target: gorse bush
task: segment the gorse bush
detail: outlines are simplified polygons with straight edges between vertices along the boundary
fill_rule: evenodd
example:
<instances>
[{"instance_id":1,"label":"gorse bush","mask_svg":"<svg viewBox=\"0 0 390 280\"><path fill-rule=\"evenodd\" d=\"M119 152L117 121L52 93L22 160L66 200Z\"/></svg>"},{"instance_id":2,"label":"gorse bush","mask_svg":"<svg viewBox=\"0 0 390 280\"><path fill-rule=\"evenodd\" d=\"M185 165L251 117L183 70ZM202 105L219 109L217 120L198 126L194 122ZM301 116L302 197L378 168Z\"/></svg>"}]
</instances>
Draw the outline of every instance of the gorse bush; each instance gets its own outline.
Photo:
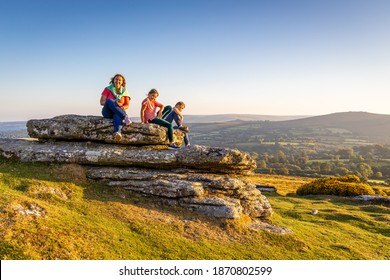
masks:
<instances>
[{"instance_id":1,"label":"gorse bush","mask_svg":"<svg viewBox=\"0 0 390 280\"><path fill-rule=\"evenodd\" d=\"M382 189L375 187L373 187L373 189L376 195L383 196L390 196L390 190Z\"/></svg>"},{"instance_id":2,"label":"gorse bush","mask_svg":"<svg viewBox=\"0 0 390 280\"><path fill-rule=\"evenodd\" d=\"M375 195L375 192L371 186L365 183L361 182L357 176L353 175L346 176L336 177L323 178L317 179L303 185L297 189L296 193L299 195L327 195L346 196L369 195Z\"/></svg>"},{"instance_id":3,"label":"gorse bush","mask_svg":"<svg viewBox=\"0 0 390 280\"><path fill-rule=\"evenodd\" d=\"M359 177L355 175L347 175L345 176L335 177L325 178L328 179L334 179L334 178L338 181L342 182L357 183L361 183L361 181Z\"/></svg>"}]
</instances>

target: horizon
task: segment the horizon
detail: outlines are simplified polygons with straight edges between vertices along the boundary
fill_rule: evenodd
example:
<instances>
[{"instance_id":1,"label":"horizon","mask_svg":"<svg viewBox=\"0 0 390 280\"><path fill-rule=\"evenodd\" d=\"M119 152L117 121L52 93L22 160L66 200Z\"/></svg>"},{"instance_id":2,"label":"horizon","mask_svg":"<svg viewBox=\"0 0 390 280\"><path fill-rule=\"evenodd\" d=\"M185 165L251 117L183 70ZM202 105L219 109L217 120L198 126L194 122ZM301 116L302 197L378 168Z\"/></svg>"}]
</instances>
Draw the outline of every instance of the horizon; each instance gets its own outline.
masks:
<instances>
[{"instance_id":1,"label":"horizon","mask_svg":"<svg viewBox=\"0 0 390 280\"><path fill-rule=\"evenodd\" d=\"M235 116L246 117L244 116L251 117L249 116L256 117L262 117L267 118L265 117L276 118L287 118L286 120L302 119L305 118L318 117L332 115L337 114L358 113L362 113L374 115L381 115L385 116L390 114L381 114L369 112L361 111L347 111L345 112L335 112L326 114L316 115L275 115L253 114L245 114L235 113L213 114L197 114L185 115L185 117L192 118L202 118L222 116ZM4 121L0 120L0 123L7 123L26 122L31 119L26 119L22 120L14 120ZM130 116L130 119L134 119L139 120L139 116ZM32 118L35 119L49 119L53 117L48 117L46 118ZM219 122L223 122L222 120L220 121L216 121ZM276 121L274 120L269 120L272 121ZM77 115L79 114L75 114L73 115ZM248 120L244 120L242 121L246 121Z\"/></svg>"},{"instance_id":2,"label":"horizon","mask_svg":"<svg viewBox=\"0 0 390 280\"><path fill-rule=\"evenodd\" d=\"M0 70L0 91L2 96L0 122L47 118L66 114L101 115L100 95L112 76L121 72L126 78L128 90L132 99L128 114L133 117L139 115L141 102L152 87L161 92L158 100L165 105L172 105L182 99L186 104L184 115L246 114L276 116L292 116L296 115L315 116L351 111L390 114L387 104L383 99L390 91L388 79L390 75L390 17L390 2L385 0L366 1L362 0L324 1L299 0L293 1L282 0L268 1L248 0L239 2L231 0L164 1L150 0L115 1L115 7L109 0L95 0L92 6L88 0L48 1L44 0L28 1L3 1L0 6L5 11L17 11L17 16L13 13L4 12L0 20L0 35L7 40L0 47L2 66ZM111 16L110 10L120 15Z\"/></svg>"}]
</instances>

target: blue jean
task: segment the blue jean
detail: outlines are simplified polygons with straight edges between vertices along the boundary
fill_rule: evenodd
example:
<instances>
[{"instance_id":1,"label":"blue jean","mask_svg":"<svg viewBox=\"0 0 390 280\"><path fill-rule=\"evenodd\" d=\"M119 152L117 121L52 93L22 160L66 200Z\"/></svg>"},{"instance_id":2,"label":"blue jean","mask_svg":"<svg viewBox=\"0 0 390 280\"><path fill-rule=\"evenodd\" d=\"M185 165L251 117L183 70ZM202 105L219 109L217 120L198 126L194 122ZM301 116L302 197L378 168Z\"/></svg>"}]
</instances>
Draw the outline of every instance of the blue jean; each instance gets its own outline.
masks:
<instances>
[{"instance_id":1,"label":"blue jean","mask_svg":"<svg viewBox=\"0 0 390 280\"><path fill-rule=\"evenodd\" d=\"M176 129L182 124L179 116L172 108L172 107L168 105L169 106L165 106L163 111L162 114L163 119L170 123L172 123L174 120L177 125L172 128ZM187 133L183 131L185 135L184 138L185 145L191 144L190 143L188 133Z\"/></svg>"},{"instance_id":2,"label":"blue jean","mask_svg":"<svg viewBox=\"0 0 390 280\"><path fill-rule=\"evenodd\" d=\"M119 132L121 132L123 120L124 120L126 116L126 112L117 104L115 100L111 99L107 99L103 107L102 112L103 117L113 119L114 127L114 133Z\"/></svg>"}]
</instances>

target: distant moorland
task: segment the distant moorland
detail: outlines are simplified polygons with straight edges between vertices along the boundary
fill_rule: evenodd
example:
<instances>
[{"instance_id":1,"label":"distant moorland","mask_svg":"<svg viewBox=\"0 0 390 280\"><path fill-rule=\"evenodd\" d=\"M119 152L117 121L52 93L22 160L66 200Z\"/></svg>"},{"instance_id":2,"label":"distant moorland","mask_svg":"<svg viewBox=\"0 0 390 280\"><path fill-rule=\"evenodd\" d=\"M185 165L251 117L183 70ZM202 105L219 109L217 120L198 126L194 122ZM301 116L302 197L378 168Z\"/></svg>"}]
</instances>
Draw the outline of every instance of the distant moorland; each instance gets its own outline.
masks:
<instances>
[{"instance_id":1,"label":"distant moorland","mask_svg":"<svg viewBox=\"0 0 390 280\"><path fill-rule=\"evenodd\" d=\"M380 144L390 144L390 115L385 115L360 112L347 112L345 113L336 113L327 115L286 120L271 121L266 119L257 121L255 120L248 121L238 117L236 119L219 123L215 123L218 121L211 121L206 124L202 123L196 123L192 124L193 132L203 131L210 131L214 128L216 130L225 130L234 127L240 127L242 137L251 136L261 136L264 134L277 139L272 140L282 140L283 137L305 137L309 140L315 138L331 136L349 140L358 138L363 141L371 141ZM261 134L256 133L261 132Z\"/></svg>"},{"instance_id":2,"label":"distant moorland","mask_svg":"<svg viewBox=\"0 0 390 280\"><path fill-rule=\"evenodd\" d=\"M246 121L238 120L220 123L198 123L190 124L192 142L196 144L215 146L224 146L250 152L257 161L258 167L257 172L270 174L293 175L316 177L322 176L355 174L364 180L378 180L385 183L390 181L390 115L383 115L360 112L346 112L314 117L283 121Z\"/></svg>"}]
</instances>

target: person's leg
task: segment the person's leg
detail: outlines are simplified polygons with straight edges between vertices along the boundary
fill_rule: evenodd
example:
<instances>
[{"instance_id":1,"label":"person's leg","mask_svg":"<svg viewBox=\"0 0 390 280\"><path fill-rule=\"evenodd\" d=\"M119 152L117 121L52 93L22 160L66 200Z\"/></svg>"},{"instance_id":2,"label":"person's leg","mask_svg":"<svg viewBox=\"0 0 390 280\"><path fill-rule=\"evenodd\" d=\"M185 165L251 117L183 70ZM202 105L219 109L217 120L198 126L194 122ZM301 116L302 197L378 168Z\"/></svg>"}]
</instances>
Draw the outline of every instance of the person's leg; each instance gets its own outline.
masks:
<instances>
[{"instance_id":1,"label":"person's leg","mask_svg":"<svg viewBox=\"0 0 390 280\"><path fill-rule=\"evenodd\" d=\"M123 120L122 119L118 114L114 114L113 118L114 128L114 133L118 132L121 133Z\"/></svg>"},{"instance_id":2,"label":"person's leg","mask_svg":"<svg viewBox=\"0 0 390 280\"><path fill-rule=\"evenodd\" d=\"M186 146L190 145L189 137L188 133L183 133L185 134L184 137L184 142Z\"/></svg>"},{"instance_id":3,"label":"person's leg","mask_svg":"<svg viewBox=\"0 0 390 280\"><path fill-rule=\"evenodd\" d=\"M190 142L188 132L186 132L182 130L180 131L184 133L184 142L186 146L190 145ZM179 126L173 126L173 129L179 129Z\"/></svg>"},{"instance_id":4,"label":"person's leg","mask_svg":"<svg viewBox=\"0 0 390 280\"><path fill-rule=\"evenodd\" d=\"M112 119L113 117L113 113L108 107L107 105L106 107L106 102L102 109L102 115L104 118L108 118Z\"/></svg>"},{"instance_id":5,"label":"person's leg","mask_svg":"<svg viewBox=\"0 0 390 280\"><path fill-rule=\"evenodd\" d=\"M165 106L163 111L162 112L162 119L166 119L166 116L171 112L172 112L173 109L172 106L168 105L166 106Z\"/></svg>"},{"instance_id":6,"label":"person's leg","mask_svg":"<svg viewBox=\"0 0 390 280\"><path fill-rule=\"evenodd\" d=\"M107 107L113 114L117 114L122 120L126 117L126 113L115 101L111 99L107 99L105 103L104 107Z\"/></svg>"},{"instance_id":7,"label":"person's leg","mask_svg":"<svg viewBox=\"0 0 390 280\"><path fill-rule=\"evenodd\" d=\"M110 115L112 119L113 117L114 127L114 133L119 132L121 132L123 120L127 117L126 113L115 101L111 99L107 99L102 110L105 111L107 116Z\"/></svg>"},{"instance_id":8,"label":"person's leg","mask_svg":"<svg viewBox=\"0 0 390 280\"><path fill-rule=\"evenodd\" d=\"M177 125L177 126L181 126L182 124L181 120L178 114L173 110L165 116L164 119L171 123L172 123L174 120Z\"/></svg>"},{"instance_id":9,"label":"person's leg","mask_svg":"<svg viewBox=\"0 0 390 280\"><path fill-rule=\"evenodd\" d=\"M174 111L172 111L172 117L177 125L180 126L182 125L182 122L178 114Z\"/></svg>"},{"instance_id":10,"label":"person's leg","mask_svg":"<svg viewBox=\"0 0 390 280\"><path fill-rule=\"evenodd\" d=\"M176 112L172 111L170 113L166 114L164 118L162 118L170 123L172 123L174 119L173 114Z\"/></svg>"},{"instance_id":11,"label":"person's leg","mask_svg":"<svg viewBox=\"0 0 390 280\"><path fill-rule=\"evenodd\" d=\"M167 135L170 143L174 142L173 141L173 129L172 124L167 121L156 117L152 121L151 119L150 123L154 123L167 128L168 129L168 133Z\"/></svg>"}]
</instances>

